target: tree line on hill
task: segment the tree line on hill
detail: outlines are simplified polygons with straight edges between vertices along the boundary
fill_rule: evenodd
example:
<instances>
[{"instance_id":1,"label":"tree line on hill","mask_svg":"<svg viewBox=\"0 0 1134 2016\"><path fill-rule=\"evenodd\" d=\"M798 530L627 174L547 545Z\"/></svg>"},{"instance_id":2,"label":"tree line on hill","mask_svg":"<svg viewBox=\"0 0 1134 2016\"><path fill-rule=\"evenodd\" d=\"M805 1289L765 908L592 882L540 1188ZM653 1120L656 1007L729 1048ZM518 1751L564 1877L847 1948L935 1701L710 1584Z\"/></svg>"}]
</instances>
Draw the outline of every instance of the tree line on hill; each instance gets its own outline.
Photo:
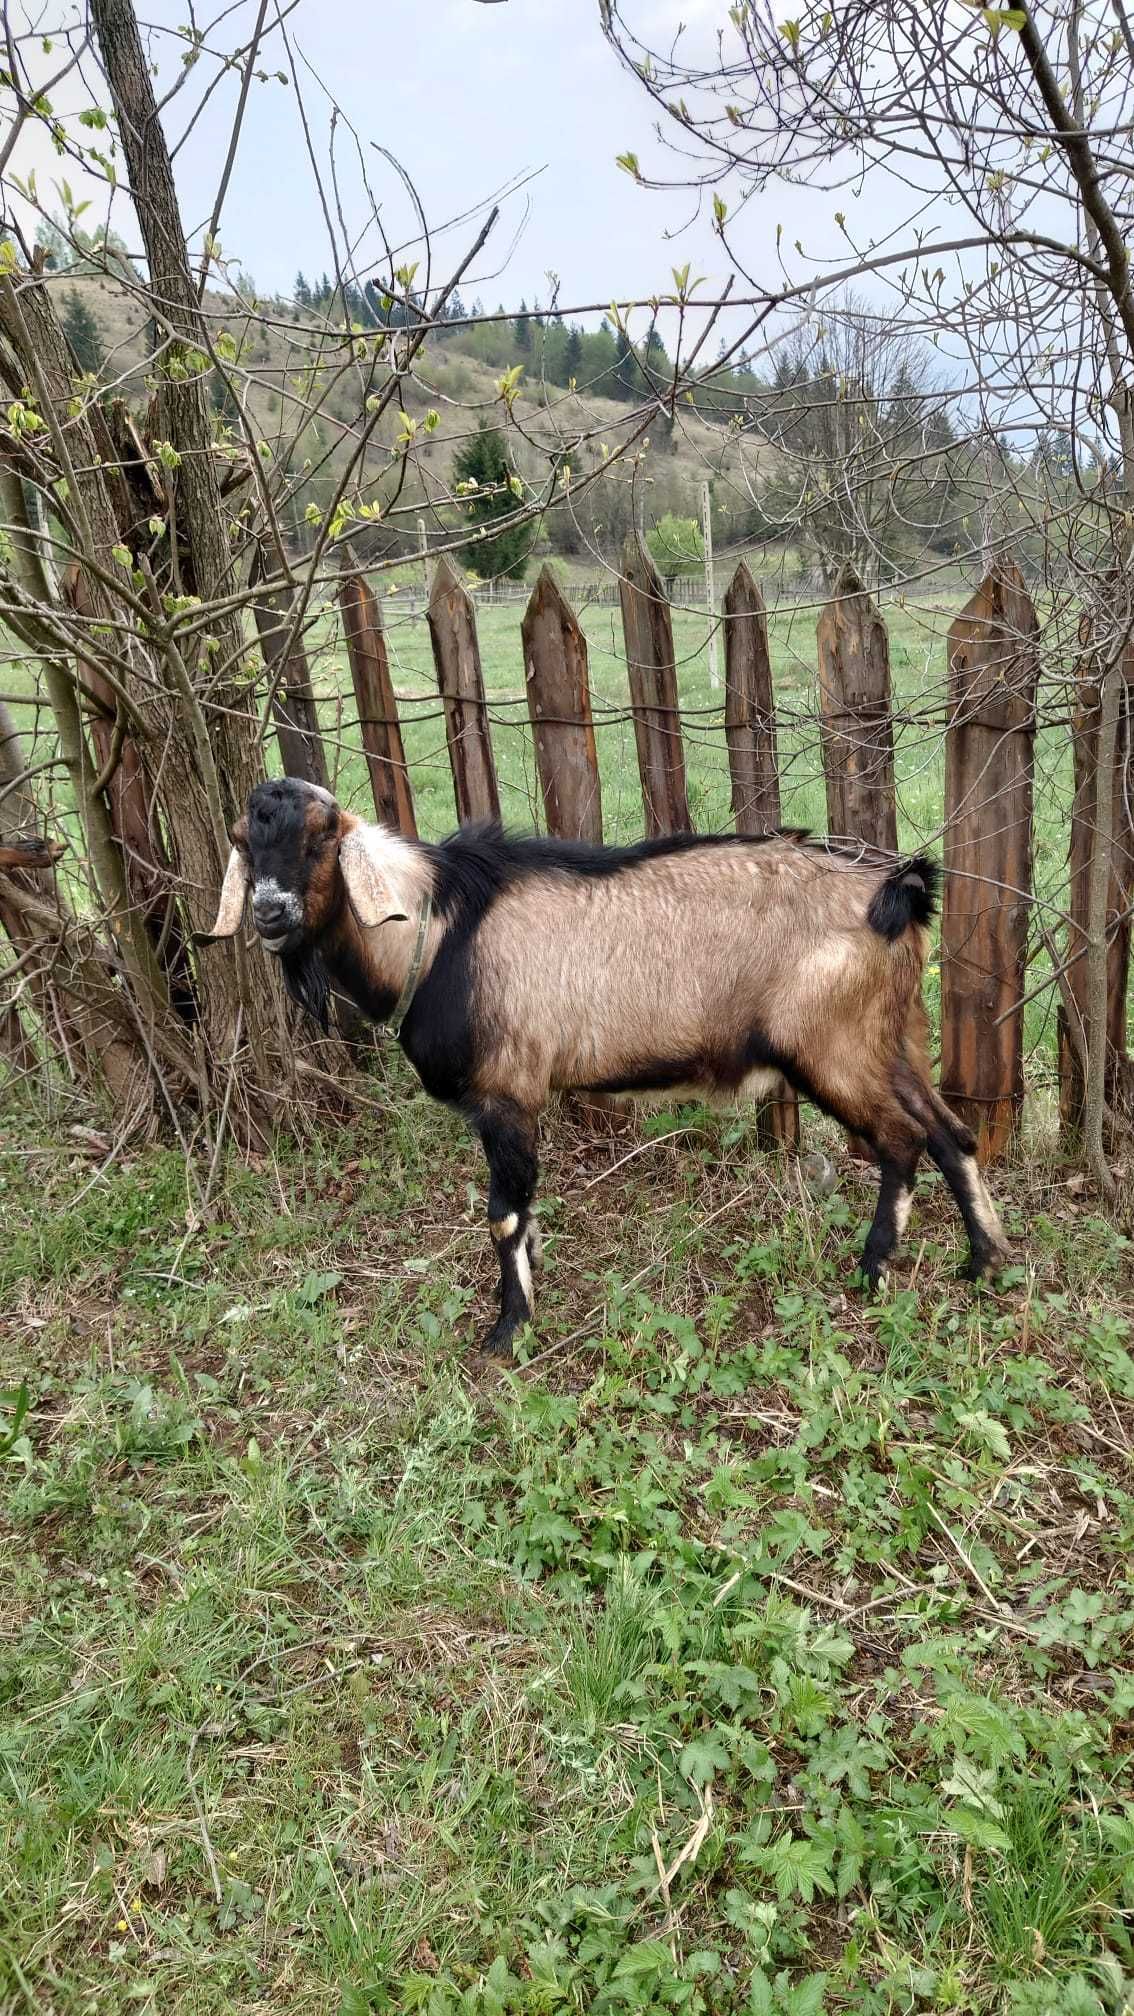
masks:
<instances>
[{"instance_id":1,"label":"tree line on hill","mask_svg":"<svg viewBox=\"0 0 1134 2016\"><path fill-rule=\"evenodd\" d=\"M765 377L746 362L722 366L682 393L676 408L764 446L756 481L740 482L719 466L710 481L714 539L725 545L759 541L790 546L802 572L829 586L847 562L867 580L891 579L923 555L962 559L978 548L989 527L1021 518L1020 485L1055 496L1077 479L1060 436L1047 429L1021 452L1001 441L970 443L961 405L937 378L926 346L873 313L868 302L848 296L817 326L800 328L777 346ZM700 473L666 461L665 446L675 445L674 366L660 331L652 324L637 342L605 315L594 329L523 300L514 315L453 293L429 342L433 349L503 373L521 364L529 393L542 385L635 406L657 400L660 457L652 456L645 529L666 525L654 555L667 578L694 570L700 554ZM518 462L505 430L483 424L453 457L452 478L475 492L453 508L471 527L464 562L481 575L521 576L538 534L530 523L484 538L486 527L512 513ZM274 304L299 318L374 331L405 328L424 307L411 287L397 300L372 282L337 284L325 273L313 284L299 272L292 301ZM581 519L567 509L549 514L537 542L556 553L616 555L636 519L625 480L591 501ZM60 318L81 372L97 378L106 347L91 300L73 286L63 294ZM49 225L40 231L49 266L77 272L102 270L137 276L124 243L71 246ZM228 382L217 373L210 401L219 428L237 419ZM303 512L310 501L300 481L288 510L289 531L303 544ZM1029 533L1021 525L1020 556L1028 561Z\"/></svg>"},{"instance_id":2,"label":"tree line on hill","mask_svg":"<svg viewBox=\"0 0 1134 2016\"><path fill-rule=\"evenodd\" d=\"M585 389L591 394L631 404L665 393L674 383L674 365L656 324L649 326L638 340L617 328L608 315L594 329L566 320L560 312L521 300L518 310L510 312L501 304L489 312L479 297L467 306L457 290L439 322L436 340L495 370L522 364L527 378L566 389ZM335 282L325 273L312 285L300 269L293 286L296 310L372 330L402 328L420 319L425 303L411 288L405 300L395 299L371 279L363 285ZM743 358L736 366L722 365L691 391L692 408L706 414L744 417L744 399L761 391L763 382Z\"/></svg>"}]
</instances>

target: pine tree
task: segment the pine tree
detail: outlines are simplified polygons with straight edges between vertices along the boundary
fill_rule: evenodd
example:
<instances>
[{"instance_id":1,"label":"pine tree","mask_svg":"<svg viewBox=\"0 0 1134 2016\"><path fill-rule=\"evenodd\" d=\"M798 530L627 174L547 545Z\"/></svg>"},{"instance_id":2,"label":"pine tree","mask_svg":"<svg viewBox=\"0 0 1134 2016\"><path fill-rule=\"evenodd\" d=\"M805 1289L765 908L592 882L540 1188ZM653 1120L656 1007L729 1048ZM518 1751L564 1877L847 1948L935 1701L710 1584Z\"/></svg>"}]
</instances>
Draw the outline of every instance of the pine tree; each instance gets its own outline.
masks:
<instances>
[{"instance_id":1,"label":"pine tree","mask_svg":"<svg viewBox=\"0 0 1134 2016\"><path fill-rule=\"evenodd\" d=\"M526 301L522 299L519 312L516 317L513 324L513 336L517 348L526 352L530 352L532 345L532 337L531 326L529 321Z\"/></svg>"},{"instance_id":2,"label":"pine tree","mask_svg":"<svg viewBox=\"0 0 1134 2016\"><path fill-rule=\"evenodd\" d=\"M72 288L66 298L61 320L80 370L84 373L98 374L105 358L97 322L93 314L76 289Z\"/></svg>"},{"instance_id":3,"label":"pine tree","mask_svg":"<svg viewBox=\"0 0 1134 2016\"><path fill-rule=\"evenodd\" d=\"M643 383L637 356L633 346L624 338L619 338L619 357L615 369L612 396L633 402L640 397Z\"/></svg>"},{"instance_id":4,"label":"pine tree","mask_svg":"<svg viewBox=\"0 0 1134 2016\"><path fill-rule=\"evenodd\" d=\"M297 274L294 286L294 298L297 305L306 308L310 308L312 301L311 289L301 269Z\"/></svg>"},{"instance_id":5,"label":"pine tree","mask_svg":"<svg viewBox=\"0 0 1134 2016\"><path fill-rule=\"evenodd\" d=\"M454 477L461 482L474 481L479 487L463 508L474 526L483 527L513 514L518 502L509 485L514 473L503 436L483 419L476 432L459 451L453 461ZM458 552L462 562L480 575L521 579L534 535L534 525L530 522L509 527L494 537L472 540Z\"/></svg>"},{"instance_id":6,"label":"pine tree","mask_svg":"<svg viewBox=\"0 0 1134 2016\"><path fill-rule=\"evenodd\" d=\"M568 381L577 377L583 354L582 332L578 325L571 324L568 334L564 356L564 367Z\"/></svg>"}]
</instances>

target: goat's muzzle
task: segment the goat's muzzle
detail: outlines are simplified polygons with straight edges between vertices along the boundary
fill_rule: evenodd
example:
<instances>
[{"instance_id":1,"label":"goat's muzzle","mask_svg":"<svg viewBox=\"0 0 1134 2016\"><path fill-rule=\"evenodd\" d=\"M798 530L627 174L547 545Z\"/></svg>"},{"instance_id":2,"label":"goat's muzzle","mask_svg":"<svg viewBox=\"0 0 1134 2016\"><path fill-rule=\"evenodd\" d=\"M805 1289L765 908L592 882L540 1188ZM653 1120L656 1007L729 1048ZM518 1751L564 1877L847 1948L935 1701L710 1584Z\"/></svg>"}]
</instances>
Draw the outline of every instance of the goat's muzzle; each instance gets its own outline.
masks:
<instances>
[{"instance_id":1,"label":"goat's muzzle","mask_svg":"<svg viewBox=\"0 0 1134 2016\"><path fill-rule=\"evenodd\" d=\"M255 928L265 950L276 955L294 948L302 929L303 918L301 900L293 893L282 889L272 879L257 884L252 893L252 915Z\"/></svg>"}]
</instances>

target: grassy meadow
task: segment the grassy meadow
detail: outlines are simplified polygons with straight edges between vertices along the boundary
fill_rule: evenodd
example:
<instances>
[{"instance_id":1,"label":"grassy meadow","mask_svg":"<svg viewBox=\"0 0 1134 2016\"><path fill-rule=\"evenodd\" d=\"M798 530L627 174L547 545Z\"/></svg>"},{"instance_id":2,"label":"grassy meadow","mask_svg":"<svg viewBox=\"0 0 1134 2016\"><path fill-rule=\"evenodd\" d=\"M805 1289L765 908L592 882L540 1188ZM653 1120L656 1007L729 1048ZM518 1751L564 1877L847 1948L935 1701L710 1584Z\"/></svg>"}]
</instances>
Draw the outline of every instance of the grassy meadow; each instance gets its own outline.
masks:
<instances>
[{"instance_id":1,"label":"grassy meadow","mask_svg":"<svg viewBox=\"0 0 1134 2016\"><path fill-rule=\"evenodd\" d=\"M808 1115L838 1165L833 1194L813 1195L794 1164L755 1151L752 1116L682 1108L600 1135L555 1112L544 1129L537 1320L507 1367L480 1354L494 1288L481 1162L457 1120L427 1101L398 1055L384 1050L352 1127L227 1166L202 1224L180 1154L159 1145L111 1157L9 1103L0 1129L0 2016L363 2016L382 2010L440 2016L921 2016L1128 2016L1134 2005L1134 1363L1129 1198L1107 1219L1052 1154L1041 1120L1054 1061L1042 1004L1029 1019L1033 1153L993 1179L1018 1259L992 1288L960 1285L958 1228L938 1177L923 1172L904 1258L884 1299L864 1300L852 1272L875 1184ZM772 619L786 818L823 828L812 610L786 605ZM422 832L450 827L453 796L424 623L390 595L385 616ZM536 822L517 607L483 609L479 629L506 817ZM693 815L705 830L728 825L727 768L706 667L704 618L676 615ZM946 626L961 596L889 609L895 687L909 712L940 699ZM309 640L341 799L368 809L339 637L328 613ZM898 735L902 842L933 841L943 805L940 729L908 725ZM1053 730L1041 738L1036 865L1041 888L1056 888L1065 866L1069 765ZM642 824L630 722L599 728L607 836L632 839ZM586 612L596 709L626 699L617 610Z\"/></svg>"},{"instance_id":2,"label":"grassy meadow","mask_svg":"<svg viewBox=\"0 0 1134 2016\"><path fill-rule=\"evenodd\" d=\"M992 1291L958 1285L956 1230L938 1180L923 1175L906 1260L886 1300L865 1303L850 1278L872 1178L844 1161L835 1195L817 1201L783 1164L753 1152L750 1121L693 1110L647 1120L640 1136L581 1135L560 1115L545 1135L542 1215L549 1248L535 1331L509 1368L478 1355L492 1289L481 1167L457 1121L427 1102L395 1059L376 1114L260 1165L229 1164L207 1226L190 1235L181 1157L151 1148L99 1174L83 1153L4 1123L5 1240L0 1251L0 1549L0 2009L68 2016L171 2010L182 2016L356 2016L379 2010L494 2016L687 2011L690 2016L1121 2015L1134 1992L1133 1378L1130 1241L1040 1163L996 1181L1020 1260Z\"/></svg>"}]
</instances>

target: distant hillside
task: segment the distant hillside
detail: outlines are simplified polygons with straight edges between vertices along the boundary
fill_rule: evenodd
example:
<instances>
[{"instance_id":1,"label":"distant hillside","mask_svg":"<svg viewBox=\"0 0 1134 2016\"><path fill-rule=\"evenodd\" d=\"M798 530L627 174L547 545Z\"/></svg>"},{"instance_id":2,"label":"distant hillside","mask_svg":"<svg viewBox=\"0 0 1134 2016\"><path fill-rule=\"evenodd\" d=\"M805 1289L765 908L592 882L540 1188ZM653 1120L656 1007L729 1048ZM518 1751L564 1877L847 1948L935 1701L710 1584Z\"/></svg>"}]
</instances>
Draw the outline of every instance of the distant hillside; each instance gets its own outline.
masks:
<instances>
[{"instance_id":1,"label":"distant hillside","mask_svg":"<svg viewBox=\"0 0 1134 2016\"><path fill-rule=\"evenodd\" d=\"M383 503L381 521L358 529L361 550L417 550L419 516L434 534L458 521L448 495L455 451L484 418L505 431L517 472L527 484L543 486L554 464L571 466L573 485L602 467L624 440L648 389L640 366L606 324L596 332L488 321L443 329L419 354L411 377L403 378L365 451L362 491ZM378 330L348 333L332 302L264 302L252 317L228 296L206 295L215 337L261 451L292 478L284 528L298 545L311 537L306 517L313 505L321 511L339 484L346 459L367 419L367 403L388 384L388 367L373 360ZM649 527L668 512L699 517L702 483L710 480L715 533L722 541L745 535L753 518L761 445L713 412L682 405L675 422L660 410L644 442L592 489L547 516L542 532L551 549L580 560L614 558L634 521ZM152 397L146 362L153 349L147 317L129 280L78 271L48 275L77 351L91 352L101 380L142 413ZM218 435L243 441L240 418L221 372L211 374ZM497 387L503 373L523 365L511 424ZM720 405L743 414L744 374L730 374ZM646 362L661 379L670 367L655 341ZM407 425L415 423L411 454L403 456ZM552 373L573 378L573 386L553 382Z\"/></svg>"}]
</instances>

